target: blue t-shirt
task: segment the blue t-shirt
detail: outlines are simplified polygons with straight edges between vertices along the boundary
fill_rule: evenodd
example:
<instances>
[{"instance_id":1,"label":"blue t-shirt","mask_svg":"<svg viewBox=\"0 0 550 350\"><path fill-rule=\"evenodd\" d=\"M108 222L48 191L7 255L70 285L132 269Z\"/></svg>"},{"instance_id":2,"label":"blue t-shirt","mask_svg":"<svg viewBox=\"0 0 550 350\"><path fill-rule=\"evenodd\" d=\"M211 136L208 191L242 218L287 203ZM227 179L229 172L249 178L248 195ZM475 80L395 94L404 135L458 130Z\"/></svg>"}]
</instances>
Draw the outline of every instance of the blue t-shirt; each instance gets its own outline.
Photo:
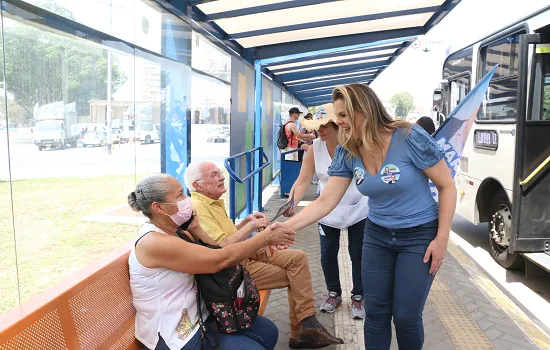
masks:
<instances>
[{"instance_id":1,"label":"blue t-shirt","mask_svg":"<svg viewBox=\"0 0 550 350\"><path fill-rule=\"evenodd\" d=\"M430 222L438 218L438 205L433 198L430 190L428 177L424 174L423 170L432 167L444 157L444 152L431 136L426 133L420 126L414 124L409 134L408 129L398 129L394 131L383 164L379 173L373 176L366 171L360 157L349 157L349 152L341 146L337 147L334 158L328 172L330 176L353 178L359 191L364 195L369 197L369 219L376 224L392 229L412 227Z\"/></svg>"}]
</instances>

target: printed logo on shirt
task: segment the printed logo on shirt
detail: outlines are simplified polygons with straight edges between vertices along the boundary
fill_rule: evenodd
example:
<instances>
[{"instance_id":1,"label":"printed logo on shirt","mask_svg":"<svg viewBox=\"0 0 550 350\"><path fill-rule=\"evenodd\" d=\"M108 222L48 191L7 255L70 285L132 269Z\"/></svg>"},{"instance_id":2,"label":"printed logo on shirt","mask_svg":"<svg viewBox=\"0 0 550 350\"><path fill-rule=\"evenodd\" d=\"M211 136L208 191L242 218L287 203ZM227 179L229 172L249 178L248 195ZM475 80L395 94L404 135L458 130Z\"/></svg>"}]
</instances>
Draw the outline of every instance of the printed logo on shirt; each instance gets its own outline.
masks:
<instances>
[{"instance_id":1,"label":"printed logo on shirt","mask_svg":"<svg viewBox=\"0 0 550 350\"><path fill-rule=\"evenodd\" d=\"M383 166L381 170L380 176L383 182L387 184L394 184L399 180L400 176L400 172L399 168L395 165L391 164L386 164L388 165Z\"/></svg>"},{"instance_id":2,"label":"printed logo on shirt","mask_svg":"<svg viewBox=\"0 0 550 350\"><path fill-rule=\"evenodd\" d=\"M358 167L357 166L354 170L354 174L356 183L356 185L360 185L363 181L365 176L365 172L362 168Z\"/></svg>"}]
</instances>

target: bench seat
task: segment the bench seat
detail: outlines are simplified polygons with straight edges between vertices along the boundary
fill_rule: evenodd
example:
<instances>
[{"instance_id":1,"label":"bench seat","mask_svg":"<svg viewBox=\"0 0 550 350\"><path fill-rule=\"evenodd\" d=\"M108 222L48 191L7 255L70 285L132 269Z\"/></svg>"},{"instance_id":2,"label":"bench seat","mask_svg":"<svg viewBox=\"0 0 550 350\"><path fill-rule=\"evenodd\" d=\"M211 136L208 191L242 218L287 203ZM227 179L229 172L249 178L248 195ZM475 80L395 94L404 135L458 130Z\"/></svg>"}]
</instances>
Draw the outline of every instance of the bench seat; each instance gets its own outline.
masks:
<instances>
[{"instance_id":1,"label":"bench seat","mask_svg":"<svg viewBox=\"0 0 550 350\"><path fill-rule=\"evenodd\" d=\"M129 282L128 259L132 241L52 288L41 294L23 305L0 317L0 350L39 349L57 350L66 349L72 350L89 349L128 349L133 350L142 349L141 344L135 339L134 332L135 314ZM259 313L264 314L271 290L260 290L261 303Z\"/></svg>"}]
</instances>

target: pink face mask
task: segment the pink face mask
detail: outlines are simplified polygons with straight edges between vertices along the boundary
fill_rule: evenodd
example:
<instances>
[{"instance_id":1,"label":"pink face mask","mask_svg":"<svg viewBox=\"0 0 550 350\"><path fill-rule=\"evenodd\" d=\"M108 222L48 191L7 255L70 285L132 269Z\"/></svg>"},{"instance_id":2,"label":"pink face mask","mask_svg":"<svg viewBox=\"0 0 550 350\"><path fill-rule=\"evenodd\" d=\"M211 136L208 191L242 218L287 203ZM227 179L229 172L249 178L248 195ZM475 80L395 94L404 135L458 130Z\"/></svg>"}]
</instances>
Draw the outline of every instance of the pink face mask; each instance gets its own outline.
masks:
<instances>
[{"instance_id":1,"label":"pink face mask","mask_svg":"<svg viewBox=\"0 0 550 350\"><path fill-rule=\"evenodd\" d=\"M176 203L179 211L175 214L171 215L165 213L165 215L170 216L170 217L178 227L186 222L192 217L193 211L193 207L191 198L187 198Z\"/></svg>"}]
</instances>

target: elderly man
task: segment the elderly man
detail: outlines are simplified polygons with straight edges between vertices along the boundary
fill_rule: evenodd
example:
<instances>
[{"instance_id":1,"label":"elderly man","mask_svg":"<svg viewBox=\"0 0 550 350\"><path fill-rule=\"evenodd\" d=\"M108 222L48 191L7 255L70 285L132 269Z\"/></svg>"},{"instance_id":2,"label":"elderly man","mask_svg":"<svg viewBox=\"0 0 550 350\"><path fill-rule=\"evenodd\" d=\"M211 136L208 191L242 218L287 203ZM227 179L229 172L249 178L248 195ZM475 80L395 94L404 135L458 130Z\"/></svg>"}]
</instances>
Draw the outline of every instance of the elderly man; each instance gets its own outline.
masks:
<instances>
[{"instance_id":1,"label":"elderly man","mask_svg":"<svg viewBox=\"0 0 550 350\"><path fill-rule=\"evenodd\" d=\"M320 348L333 344L343 344L342 340L331 335L319 322L316 317L312 281L306 254L300 250L289 249L282 251L277 251L272 255L265 250L259 251L242 262L254 279L259 289L288 288L288 294L290 321L290 333L289 346L293 349ZM221 197L226 191L224 182L225 178L215 164L205 162L196 164L191 164L186 168L185 177L186 184L190 191L194 208L196 209L201 227L217 242L222 246L242 241L248 238L253 231L261 227L265 227L270 223L264 213L256 213L249 216L242 222L237 227L227 215L224 202Z\"/></svg>"}]
</instances>

